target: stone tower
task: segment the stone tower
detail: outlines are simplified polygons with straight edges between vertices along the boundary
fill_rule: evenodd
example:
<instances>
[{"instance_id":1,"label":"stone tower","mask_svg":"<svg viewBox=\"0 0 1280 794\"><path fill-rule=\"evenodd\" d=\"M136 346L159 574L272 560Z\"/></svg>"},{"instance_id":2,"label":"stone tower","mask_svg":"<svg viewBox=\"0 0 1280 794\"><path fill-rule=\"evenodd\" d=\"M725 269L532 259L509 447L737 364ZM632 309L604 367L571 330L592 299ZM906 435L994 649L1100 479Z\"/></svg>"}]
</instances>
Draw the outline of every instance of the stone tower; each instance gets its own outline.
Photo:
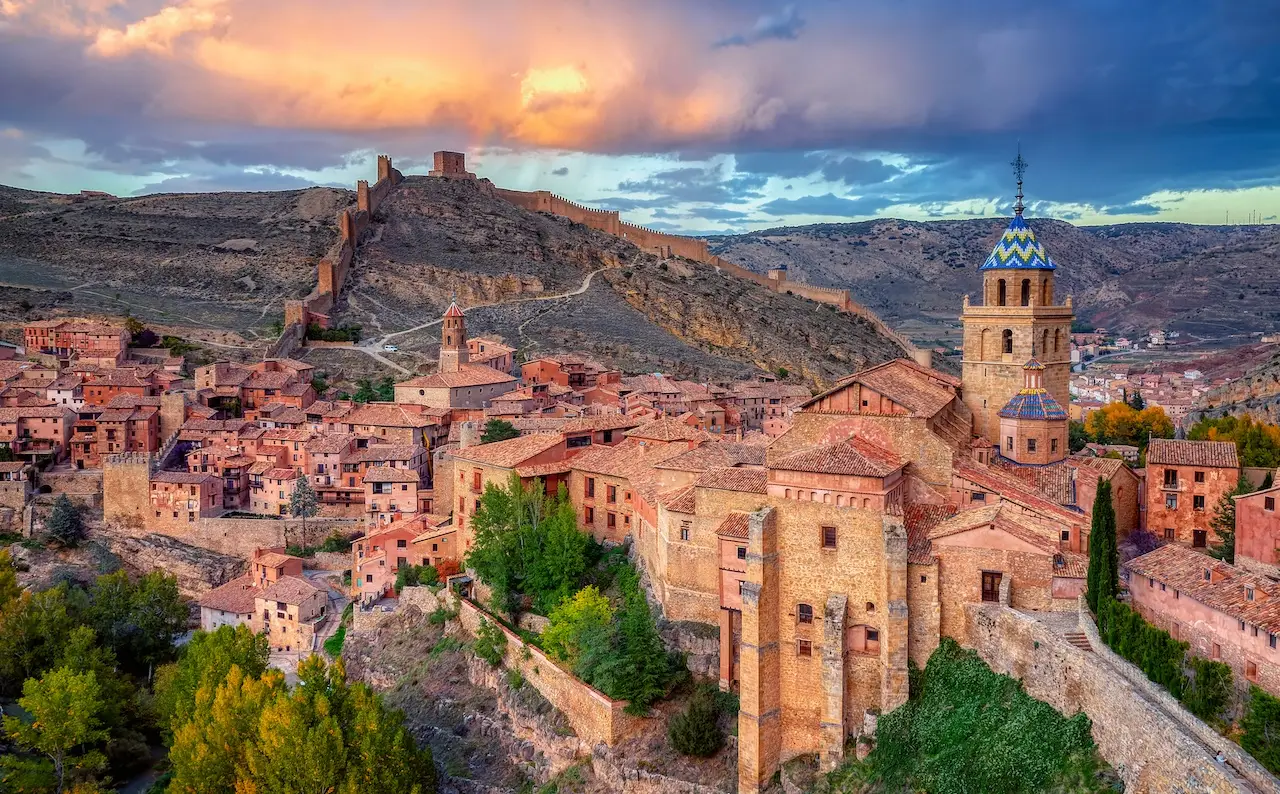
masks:
<instances>
[{"instance_id":1,"label":"stone tower","mask_svg":"<svg viewBox=\"0 0 1280 794\"><path fill-rule=\"evenodd\" d=\"M455 373L460 371L462 365L469 363L469 355L464 314L455 302L451 302L442 319L442 345L440 350L438 372L443 373Z\"/></svg>"},{"instance_id":2,"label":"stone tower","mask_svg":"<svg viewBox=\"0 0 1280 794\"><path fill-rule=\"evenodd\" d=\"M1061 404L1051 396L1043 386L1045 366L1034 358L1023 364L1024 386L999 410L999 437L993 440L999 445L1002 456L1020 464L1041 465L1058 462L1066 457L1068 449L1068 414Z\"/></svg>"},{"instance_id":3,"label":"stone tower","mask_svg":"<svg viewBox=\"0 0 1280 794\"><path fill-rule=\"evenodd\" d=\"M1062 407L1069 403L1070 335L1073 316L1071 297L1055 305L1054 280L1056 266L1023 218L1022 173L1026 165L1020 154L1014 163L1018 187L1014 217L980 269L983 277L982 303L974 305L966 294L961 318L964 330L962 372L964 400L973 413L975 433L995 442L1000 430L1000 411L1024 386L1023 364L1036 356L1043 367L1042 386Z\"/></svg>"}]
</instances>

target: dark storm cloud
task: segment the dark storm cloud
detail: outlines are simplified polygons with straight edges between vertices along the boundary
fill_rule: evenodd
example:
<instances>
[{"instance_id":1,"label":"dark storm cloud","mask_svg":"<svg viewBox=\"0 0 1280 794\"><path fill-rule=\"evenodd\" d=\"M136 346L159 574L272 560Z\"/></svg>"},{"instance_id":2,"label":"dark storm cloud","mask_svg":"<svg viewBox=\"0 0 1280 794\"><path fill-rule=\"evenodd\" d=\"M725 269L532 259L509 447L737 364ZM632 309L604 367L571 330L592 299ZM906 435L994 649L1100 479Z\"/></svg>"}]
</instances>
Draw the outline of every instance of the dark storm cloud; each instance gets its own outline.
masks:
<instances>
[{"instance_id":1,"label":"dark storm cloud","mask_svg":"<svg viewBox=\"0 0 1280 794\"><path fill-rule=\"evenodd\" d=\"M839 196L829 193L824 195L806 196L794 199L776 199L766 203L761 208L765 213L780 217L791 215L816 215L846 217L872 215L896 202L877 196L869 196L852 198Z\"/></svg>"},{"instance_id":2,"label":"dark storm cloud","mask_svg":"<svg viewBox=\"0 0 1280 794\"><path fill-rule=\"evenodd\" d=\"M550 173L555 176L564 176L568 175L569 171L568 167L558 167L560 168L553 169Z\"/></svg>"}]
</instances>

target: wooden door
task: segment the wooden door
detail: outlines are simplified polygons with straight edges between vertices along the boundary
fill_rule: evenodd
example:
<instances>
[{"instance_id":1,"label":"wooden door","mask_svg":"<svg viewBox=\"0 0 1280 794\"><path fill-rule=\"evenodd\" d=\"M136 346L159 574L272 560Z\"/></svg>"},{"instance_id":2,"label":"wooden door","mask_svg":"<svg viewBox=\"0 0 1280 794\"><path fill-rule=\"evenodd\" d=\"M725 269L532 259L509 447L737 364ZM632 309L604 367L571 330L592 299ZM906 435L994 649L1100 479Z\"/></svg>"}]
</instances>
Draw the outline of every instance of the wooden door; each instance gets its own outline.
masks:
<instances>
[{"instance_id":1,"label":"wooden door","mask_svg":"<svg viewBox=\"0 0 1280 794\"><path fill-rule=\"evenodd\" d=\"M983 602L998 602L999 598L999 589L1002 576L1000 572L983 571L981 575L981 597Z\"/></svg>"}]
</instances>

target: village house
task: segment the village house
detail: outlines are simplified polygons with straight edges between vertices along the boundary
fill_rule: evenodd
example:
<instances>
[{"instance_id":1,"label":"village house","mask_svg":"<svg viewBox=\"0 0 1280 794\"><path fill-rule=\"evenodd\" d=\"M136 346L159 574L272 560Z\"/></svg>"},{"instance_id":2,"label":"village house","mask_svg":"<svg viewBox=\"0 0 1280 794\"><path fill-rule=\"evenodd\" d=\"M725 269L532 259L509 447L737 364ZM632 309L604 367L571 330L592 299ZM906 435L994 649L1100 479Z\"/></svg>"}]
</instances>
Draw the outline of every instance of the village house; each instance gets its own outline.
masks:
<instances>
[{"instance_id":1,"label":"village house","mask_svg":"<svg viewBox=\"0 0 1280 794\"><path fill-rule=\"evenodd\" d=\"M422 564L421 552L415 559L413 542L424 530L424 516L410 520L397 521L375 527L359 538L352 542L352 597L363 604L370 603L393 593L397 573L401 568Z\"/></svg>"},{"instance_id":2,"label":"village house","mask_svg":"<svg viewBox=\"0 0 1280 794\"><path fill-rule=\"evenodd\" d=\"M0 506L16 511L21 511L30 500L34 492L34 485L31 478L32 471L28 463L21 461L6 461L0 463Z\"/></svg>"},{"instance_id":3,"label":"village house","mask_svg":"<svg viewBox=\"0 0 1280 794\"><path fill-rule=\"evenodd\" d=\"M486 366L503 373L510 373L513 367L513 356L515 349L497 340L484 337L467 339L470 363Z\"/></svg>"},{"instance_id":4,"label":"village house","mask_svg":"<svg viewBox=\"0 0 1280 794\"><path fill-rule=\"evenodd\" d=\"M507 487L513 471L526 486L538 478L542 481L546 492L554 494L559 485L569 474L564 437L558 434L536 434L509 439L501 442L461 447L451 452L453 476L440 478L448 481L450 488L444 495L437 484L436 503L441 509L447 505L453 509L453 522L459 533L459 553L464 554L471 546L472 538L469 519L478 509L485 486ZM452 495L456 503L443 501Z\"/></svg>"},{"instance_id":5,"label":"village house","mask_svg":"<svg viewBox=\"0 0 1280 794\"><path fill-rule=\"evenodd\" d=\"M68 363L73 360L108 368L120 366L127 359L129 335L122 326L82 320L60 319L29 323L24 328L24 343L27 354L43 354L52 356L62 362Z\"/></svg>"},{"instance_id":6,"label":"village house","mask_svg":"<svg viewBox=\"0 0 1280 794\"><path fill-rule=\"evenodd\" d=\"M410 518L418 512L420 483L418 472L409 469L384 466L372 466L363 474L364 498L369 524L381 525Z\"/></svg>"},{"instance_id":7,"label":"village house","mask_svg":"<svg viewBox=\"0 0 1280 794\"><path fill-rule=\"evenodd\" d=\"M269 646L274 651L303 653L315 650L316 630L327 614L328 598L327 591L314 585L303 577L286 575L263 587L254 594L254 608L251 624L254 631L267 637Z\"/></svg>"},{"instance_id":8,"label":"village house","mask_svg":"<svg viewBox=\"0 0 1280 794\"><path fill-rule=\"evenodd\" d=\"M591 390L603 385L620 383L621 375L620 371L608 369L600 363L579 354L566 353L545 356L527 361L521 365L521 381L526 384L555 384L577 391Z\"/></svg>"},{"instance_id":9,"label":"village house","mask_svg":"<svg viewBox=\"0 0 1280 794\"><path fill-rule=\"evenodd\" d=\"M1174 541L1200 550L1218 540L1210 536L1209 524L1220 499L1236 487L1240 474L1236 445L1232 442L1194 441L1173 439L1151 439L1147 451L1146 484L1146 529L1166 541Z\"/></svg>"},{"instance_id":10,"label":"village house","mask_svg":"<svg viewBox=\"0 0 1280 794\"><path fill-rule=\"evenodd\" d=\"M482 409L492 399L511 390L516 379L506 372L481 364L471 363L464 314L456 303L451 303L442 319L442 344L436 373L411 379L394 386L395 402L404 405L419 405L442 409Z\"/></svg>"},{"instance_id":11,"label":"village house","mask_svg":"<svg viewBox=\"0 0 1280 794\"><path fill-rule=\"evenodd\" d=\"M314 369L311 365L290 359L268 359L257 364L245 365L229 362L221 362L197 368L194 377L197 402L223 412L229 416L239 416L246 411L252 411L272 403L278 403L298 408L306 408L317 398L311 384Z\"/></svg>"},{"instance_id":12,"label":"village house","mask_svg":"<svg viewBox=\"0 0 1280 794\"><path fill-rule=\"evenodd\" d=\"M212 632L224 625L231 626L245 625L254 630L254 614L256 599L269 587L289 577L303 577L303 564L300 558L284 554L282 549L256 549L251 560L251 571L206 593L198 599L201 614L200 626L203 631Z\"/></svg>"},{"instance_id":13,"label":"village house","mask_svg":"<svg viewBox=\"0 0 1280 794\"><path fill-rule=\"evenodd\" d=\"M127 452L155 453L161 446L159 398L138 398L129 393L113 399L110 406L85 404L77 412L70 443L72 464L76 469L100 468L103 456Z\"/></svg>"},{"instance_id":14,"label":"village house","mask_svg":"<svg viewBox=\"0 0 1280 794\"><path fill-rule=\"evenodd\" d=\"M1235 561L1238 567L1257 575L1280 579L1280 511L1276 508L1280 499L1280 484L1270 488L1234 497L1236 508Z\"/></svg>"},{"instance_id":15,"label":"village house","mask_svg":"<svg viewBox=\"0 0 1280 794\"><path fill-rule=\"evenodd\" d=\"M73 373L64 373L47 385L45 393L48 400L57 405L67 407L77 411L84 405L83 377Z\"/></svg>"},{"instance_id":16,"label":"village house","mask_svg":"<svg viewBox=\"0 0 1280 794\"><path fill-rule=\"evenodd\" d=\"M213 474L169 471L158 471L151 477L149 486L151 508L158 523L192 524L201 518L215 517L222 514L224 508L221 490L222 480Z\"/></svg>"},{"instance_id":17,"label":"village house","mask_svg":"<svg viewBox=\"0 0 1280 794\"><path fill-rule=\"evenodd\" d=\"M1256 575L1208 556L1180 543L1171 543L1124 563L1133 607L1152 624L1169 632L1176 640L1188 642L1194 655L1227 663L1236 675L1280 697L1280 612L1277 608L1280 584L1268 577Z\"/></svg>"},{"instance_id":18,"label":"village house","mask_svg":"<svg viewBox=\"0 0 1280 794\"><path fill-rule=\"evenodd\" d=\"M68 408L57 406L21 407L0 408L0 446L8 449L16 458L28 462L34 462L41 458L52 457L55 461L64 459L68 454L71 435L75 414Z\"/></svg>"},{"instance_id":19,"label":"village house","mask_svg":"<svg viewBox=\"0 0 1280 794\"><path fill-rule=\"evenodd\" d=\"M163 390L153 381L154 369L138 367L101 370L90 376L82 385L85 406L106 405L118 397L128 395L139 398L155 397Z\"/></svg>"}]
</instances>

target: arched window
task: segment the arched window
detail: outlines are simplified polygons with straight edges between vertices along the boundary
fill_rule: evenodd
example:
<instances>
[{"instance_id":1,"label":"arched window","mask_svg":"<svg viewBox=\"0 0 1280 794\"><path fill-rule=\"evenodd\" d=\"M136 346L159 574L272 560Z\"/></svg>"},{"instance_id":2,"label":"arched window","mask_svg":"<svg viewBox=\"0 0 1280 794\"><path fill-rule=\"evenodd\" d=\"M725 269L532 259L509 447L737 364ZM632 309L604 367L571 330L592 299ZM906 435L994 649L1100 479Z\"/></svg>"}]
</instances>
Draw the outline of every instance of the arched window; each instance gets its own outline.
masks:
<instances>
[{"instance_id":1,"label":"arched window","mask_svg":"<svg viewBox=\"0 0 1280 794\"><path fill-rule=\"evenodd\" d=\"M1042 305L1048 306L1052 304L1052 293L1051 280L1050 278L1046 278L1042 285Z\"/></svg>"},{"instance_id":2,"label":"arched window","mask_svg":"<svg viewBox=\"0 0 1280 794\"><path fill-rule=\"evenodd\" d=\"M1059 351L1061 338L1061 330L1057 329L1054 333L1054 339L1053 348L1055 353Z\"/></svg>"},{"instance_id":3,"label":"arched window","mask_svg":"<svg viewBox=\"0 0 1280 794\"><path fill-rule=\"evenodd\" d=\"M1013 333L1011 329L1005 329L1002 333L1002 352L1005 354L1013 354Z\"/></svg>"},{"instance_id":4,"label":"arched window","mask_svg":"<svg viewBox=\"0 0 1280 794\"><path fill-rule=\"evenodd\" d=\"M876 610L875 604L869 601L865 603L865 608L868 613L874 613Z\"/></svg>"},{"instance_id":5,"label":"arched window","mask_svg":"<svg viewBox=\"0 0 1280 794\"><path fill-rule=\"evenodd\" d=\"M786 490L785 488L785 498L789 500L792 496L791 489L787 488Z\"/></svg>"},{"instance_id":6,"label":"arched window","mask_svg":"<svg viewBox=\"0 0 1280 794\"><path fill-rule=\"evenodd\" d=\"M1043 355L1047 353L1049 348L1049 333L1048 329L1045 329L1042 334L1042 340L1040 348L1040 354Z\"/></svg>"},{"instance_id":7,"label":"arched window","mask_svg":"<svg viewBox=\"0 0 1280 794\"><path fill-rule=\"evenodd\" d=\"M1006 287L1006 281L1000 278L997 282L997 306L1005 306L1007 302Z\"/></svg>"},{"instance_id":8,"label":"arched window","mask_svg":"<svg viewBox=\"0 0 1280 794\"><path fill-rule=\"evenodd\" d=\"M838 494L836 498L836 502L837 506L844 506L844 496Z\"/></svg>"},{"instance_id":9,"label":"arched window","mask_svg":"<svg viewBox=\"0 0 1280 794\"><path fill-rule=\"evenodd\" d=\"M1030 279L1023 279L1021 285L1021 306L1029 306L1031 298L1031 284Z\"/></svg>"},{"instance_id":10,"label":"arched window","mask_svg":"<svg viewBox=\"0 0 1280 794\"><path fill-rule=\"evenodd\" d=\"M994 351L991 348L991 343L990 338L991 334L990 329L983 329L980 334L980 344L979 355L980 359L985 360L991 357Z\"/></svg>"}]
</instances>

